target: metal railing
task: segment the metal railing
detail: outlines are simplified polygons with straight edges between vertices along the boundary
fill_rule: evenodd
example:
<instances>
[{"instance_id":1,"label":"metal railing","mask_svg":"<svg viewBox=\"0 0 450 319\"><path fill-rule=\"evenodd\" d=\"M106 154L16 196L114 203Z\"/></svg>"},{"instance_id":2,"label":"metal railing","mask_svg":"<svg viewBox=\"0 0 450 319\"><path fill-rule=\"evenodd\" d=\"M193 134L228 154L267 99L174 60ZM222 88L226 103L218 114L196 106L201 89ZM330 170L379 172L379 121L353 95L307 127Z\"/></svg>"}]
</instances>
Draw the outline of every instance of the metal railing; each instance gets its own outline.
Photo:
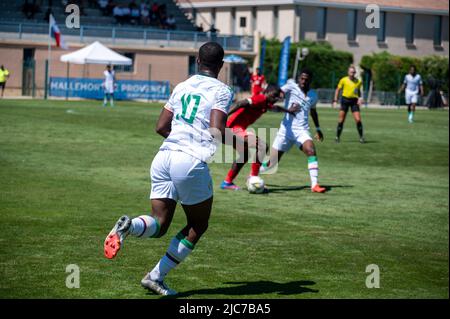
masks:
<instances>
[{"instance_id":1,"label":"metal railing","mask_svg":"<svg viewBox=\"0 0 450 319\"><path fill-rule=\"evenodd\" d=\"M223 46L225 50L232 50L249 52L253 50L253 42L254 40L252 36L241 36L233 35L213 34L202 32L180 31L172 31L147 28L126 28L128 27L82 25L79 29L70 29L65 27L65 25L59 25L62 35L66 37L68 42L86 43L95 40L99 40L107 43L118 44L131 44L148 46L167 47L182 47L197 48L203 43L209 41L214 41L219 43ZM37 41L42 42L44 37L48 35L48 24L44 23L28 23L10 22L0 21L0 39L22 39L30 41Z\"/></svg>"}]
</instances>

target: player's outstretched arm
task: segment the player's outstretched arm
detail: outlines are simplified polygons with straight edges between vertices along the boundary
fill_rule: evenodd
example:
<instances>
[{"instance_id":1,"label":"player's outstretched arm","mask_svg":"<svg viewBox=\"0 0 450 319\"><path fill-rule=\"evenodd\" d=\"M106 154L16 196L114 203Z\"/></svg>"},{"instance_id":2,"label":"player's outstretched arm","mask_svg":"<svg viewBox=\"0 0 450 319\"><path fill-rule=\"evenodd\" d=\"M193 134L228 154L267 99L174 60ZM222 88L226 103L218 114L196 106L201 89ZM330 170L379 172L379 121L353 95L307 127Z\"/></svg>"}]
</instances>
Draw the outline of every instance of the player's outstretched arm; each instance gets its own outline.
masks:
<instances>
[{"instance_id":1,"label":"player's outstretched arm","mask_svg":"<svg viewBox=\"0 0 450 319\"><path fill-rule=\"evenodd\" d=\"M287 109L284 107L276 105L275 108L282 112L289 113L293 115L299 111L300 111L300 105L296 103L292 103L290 107Z\"/></svg>"},{"instance_id":2,"label":"player's outstretched arm","mask_svg":"<svg viewBox=\"0 0 450 319\"><path fill-rule=\"evenodd\" d=\"M249 101L246 99L244 100L238 101L230 110L228 113L228 116L232 114L241 108L242 108L246 107L250 105Z\"/></svg>"},{"instance_id":3,"label":"player's outstretched arm","mask_svg":"<svg viewBox=\"0 0 450 319\"><path fill-rule=\"evenodd\" d=\"M160 114L156 127L156 133L157 133L165 138L167 138L169 135L171 131L171 124L173 116L173 112L164 107Z\"/></svg>"}]
</instances>

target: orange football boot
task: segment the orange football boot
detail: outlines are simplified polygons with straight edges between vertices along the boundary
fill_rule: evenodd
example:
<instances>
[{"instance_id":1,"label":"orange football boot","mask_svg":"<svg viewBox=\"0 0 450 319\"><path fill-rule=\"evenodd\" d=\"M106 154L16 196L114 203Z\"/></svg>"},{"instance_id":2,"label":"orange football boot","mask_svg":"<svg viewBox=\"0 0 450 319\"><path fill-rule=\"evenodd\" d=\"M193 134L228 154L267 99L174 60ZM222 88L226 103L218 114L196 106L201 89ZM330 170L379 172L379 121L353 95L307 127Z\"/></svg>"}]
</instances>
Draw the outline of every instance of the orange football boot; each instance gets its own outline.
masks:
<instances>
[{"instance_id":1,"label":"orange football boot","mask_svg":"<svg viewBox=\"0 0 450 319\"><path fill-rule=\"evenodd\" d=\"M315 186L311 188L311 191L314 193L324 193L326 192L326 188L322 187L318 184L315 185Z\"/></svg>"}]
</instances>

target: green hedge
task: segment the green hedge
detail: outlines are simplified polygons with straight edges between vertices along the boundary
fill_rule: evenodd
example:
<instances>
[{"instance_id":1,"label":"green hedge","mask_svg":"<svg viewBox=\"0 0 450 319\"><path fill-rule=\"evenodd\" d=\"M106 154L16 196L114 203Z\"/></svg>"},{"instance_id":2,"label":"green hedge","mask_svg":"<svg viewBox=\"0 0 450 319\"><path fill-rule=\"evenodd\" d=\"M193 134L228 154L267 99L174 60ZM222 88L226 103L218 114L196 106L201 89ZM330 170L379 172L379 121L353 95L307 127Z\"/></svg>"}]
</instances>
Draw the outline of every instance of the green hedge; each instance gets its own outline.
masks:
<instances>
[{"instance_id":1,"label":"green hedge","mask_svg":"<svg viewBox=\"0 0 450 319\"><path fill-rule=\"evenodd\" d=\"M420 58L400 56L396 56L384 51L384 52L363 56L361 60L360 65L371 77L373 81L375 90L384 91L397 91L402 83L404 77L408 72L411 65L415 65L419 74L420 74L425 83L425 87L427 90L427 80L431 77L442 81L441 89L448 93L448 73L449 63L447 57L435 56L428 56Z\"/></svg>"},{"instance_id":2,"label":"green hedge","mask_svg":"<svg viewBox=\"0 0 450 319\"><path fill-rule=\"evenodd\" d=\"M316 88L334 88L337 84L339 78L347 73L348 66L353 63L353 55L348 52L334 50L329 43L321 43L309 41L303 41L291 44L290 53L289 70L288 75L292 78L296 53L298 47L305 47L309 48L309 53L305 60L300 61L298 71L303 67L308 67L314 74L312 86ZM264 62L264 68L263 72L268 83L276 84L278 81L278 68L280 55L282 44L277 40L268 40L266 46L266 52Z\"/></svg>"}]
</instances>

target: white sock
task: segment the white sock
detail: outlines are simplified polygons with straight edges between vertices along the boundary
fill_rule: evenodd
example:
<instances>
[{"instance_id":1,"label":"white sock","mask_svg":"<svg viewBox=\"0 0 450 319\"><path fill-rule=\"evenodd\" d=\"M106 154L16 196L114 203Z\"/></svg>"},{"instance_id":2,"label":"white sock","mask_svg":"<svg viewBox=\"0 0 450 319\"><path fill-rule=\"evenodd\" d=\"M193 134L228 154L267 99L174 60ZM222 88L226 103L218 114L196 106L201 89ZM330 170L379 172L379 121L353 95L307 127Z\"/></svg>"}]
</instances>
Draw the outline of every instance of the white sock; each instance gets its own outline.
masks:
<instances>
[{"instance_id":1,"label":"white sock","mask_svg":"<svg viewBox=\"0 0 450 319\"><path fill-rule=\"evenodd\" d=\"M132 225L130 233L131 235L139 237L155 237L159 234L160 226L158 220L148 215L143 215L132 219Z\"/></svg>"},{"instance_id":2,"label":"white sock","mask_svg":"<svg viewBox=\"0 0 450 319\"><path fill-rule=\"evenodd\" d=\"M168 272L177 266L181 262L191 253L194 248L194 244L188 241L180 232L177 236L173 238L166 253L160 260L150 273L151 280L159 281L163 281Z\"/></svg>"},{"instance_id":3,"label":"white sock","mask_svg":"<svg viewBox=\"0 0 450 319\"><path fill-rule=\"evenodd\" d=\"M310 176L311 182L311 187L313 188L318 182L318 161L316 156L309 156L308 159L308 168Z\"/></svg>"}]
</instances>

